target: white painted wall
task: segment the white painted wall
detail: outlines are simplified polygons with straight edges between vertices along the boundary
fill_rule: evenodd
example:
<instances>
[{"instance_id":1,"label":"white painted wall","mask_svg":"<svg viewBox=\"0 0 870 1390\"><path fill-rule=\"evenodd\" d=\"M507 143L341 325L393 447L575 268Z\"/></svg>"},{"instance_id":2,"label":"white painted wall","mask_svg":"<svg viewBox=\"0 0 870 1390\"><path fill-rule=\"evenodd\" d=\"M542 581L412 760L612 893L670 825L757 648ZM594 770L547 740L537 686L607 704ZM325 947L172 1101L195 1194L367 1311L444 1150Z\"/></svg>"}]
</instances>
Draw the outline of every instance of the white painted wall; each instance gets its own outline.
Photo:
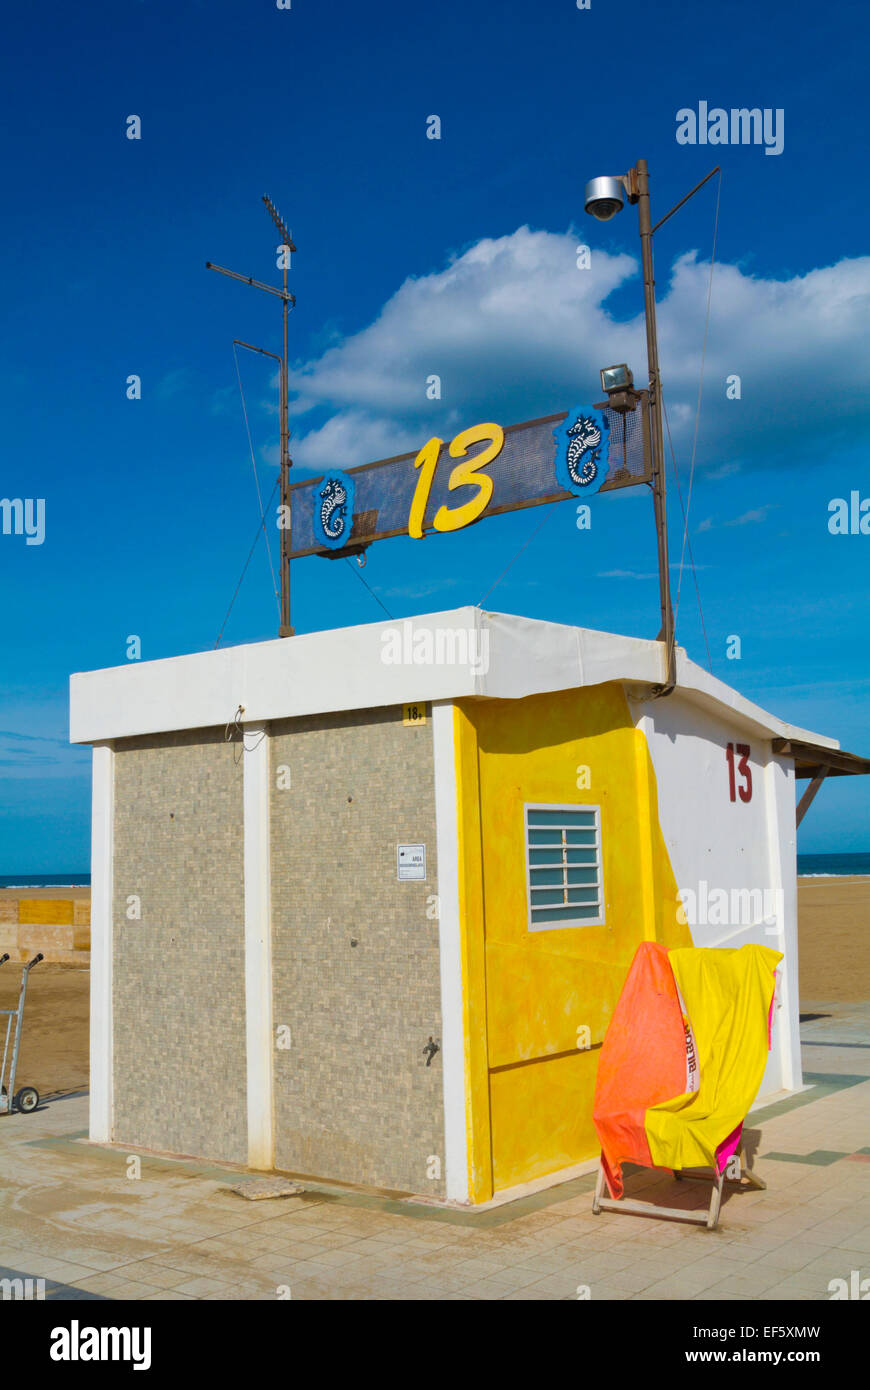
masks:
<instances>
[{"instance_id":1,"label":"white painted wall","mask_svg":"<svg viewBox=\"0 0 870 1390\"><path fill-rule=\"evenodd\" d=\"M637 726L645 732L657 779L659 818L679 890L694 891L698 918L706 914L708 921L689 921L694 945L705 947L737 947L749 943L765 944L784 953L783 972L773 1031L773 1046L759 1095L801 1087L798 1014L795 803L792 763L773 756L770 740L736 717L718 717L677 692L660 700L630 701ZM752 794L750 802L730 801L726 750L728 742L749 744ZM767 902L756 916L731 915L731 889L767 890ZM717 923L709 895L715 889L728 890L729 908L726 924ZM767 904L776 909L771 922L763 919ZM704 882L707 886L708 908L703 914ZM736 784L742 784L735 757Z\"/></svg>"},{"instance_id":2,"label":"white painted wall","mask_svg":"<svg viewBox=\"0 0 870 1390\"><path fill-rule=\"evenodd\" d=\"M452 701L432 705L439 918L442 1032L442 1066L444 1097L446 1196L451 1200L466 1202L470 1201L467 1148L465 1058L463 1011L463 995L458 868L458 815L454 735L454 707Z\"/></svg>"},{"instance_id":3,"label":"white painted wall","mask_svg":"<svg viewBox=\"0 0 870 1390\"><path fill-rule=\"evenodd\" d=\"M248 1163L251 1168L270 1170L274 1165L272 974L270 833L270 741L266 724L245 723L243 727L243 770L246 1047L248 1146Z\"/></svg>"},{"instance_id":4,"label":"white painted wall","mask_svg":"<svg viewBox=\"0 0 870 1390\"><path fill-rule=\"evenodd\" d=\"M92 756L91 916L90 973L90 1060L89 1135L93 1142L110 1142L113 1137L113 1019L112 996L113 922L114 753L110 744L94 745Z\"/></svg>"},{"instance_id":5,"label":"white painted wall","mask_svg":"<svg viewBox=\"0 0 870 1390\"><path fill-rule=\"evenodd\" d=\"M769 820L768 841L772 857L771 874L775 876L778 866L783 896L783 910L780 934L771 938L771 944L785 954L786 968L781 981L774 1036L775 1050L769 1059L760 1094L765 1095L781 1087L797 1091L803 1086L799 1025L800 1010L797 895L796 802L794 767L792 762L771 754L766 767L768 816ZM781 1066L777 1068L777 1050L781 1055Z\"/></svg>"}]
</instances>

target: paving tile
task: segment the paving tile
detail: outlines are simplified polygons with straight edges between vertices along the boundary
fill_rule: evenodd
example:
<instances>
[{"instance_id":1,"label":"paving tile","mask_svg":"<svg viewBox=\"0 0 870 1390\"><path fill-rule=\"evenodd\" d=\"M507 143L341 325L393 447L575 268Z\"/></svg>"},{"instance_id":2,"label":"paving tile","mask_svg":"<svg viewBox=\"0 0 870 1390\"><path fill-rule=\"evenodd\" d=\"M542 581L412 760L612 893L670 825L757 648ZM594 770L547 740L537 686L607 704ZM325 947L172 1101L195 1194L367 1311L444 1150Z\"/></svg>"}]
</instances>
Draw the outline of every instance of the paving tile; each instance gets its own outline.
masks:
<instances>
[{"instance_id":1,"label":"paving tile","mask_svg":"<svg viewBox=\"0 0 870 1390\"><path fill-rule=\"evenodd\" d=\"M870 1264L870 1226L866 1226L862 1229L852 1232L840 1237L837 1243L840 1249L853 1250L858 1254L865 1256L865 1263Z\"/></svg>"},{"instance_id":2,"label":"paving tile","mask_svg":"<svg viewBox=\"0 0 870 1390\"><path fill-rule=\"evenodd\" d=\"M185 1293L197 1298L204 1297L212 1293L222 1293L225 1298L232 1295L234 1284L218 1279L203 1277L198 1277L189 1280L180 1285L176 1286L176 1292Z\"/></svg>"},{"instance_id":3,"label":"paving tile","mask_svg":"<svg viewBox=\"0 0 870 1390\"><path fill-rule=\"evenodd\" d=\"M650 1262L638 1264L632 1267L620 1270L611 1270L601 1282L616 1290L621 1290L623 1297L639 1292L660 1280L661 1274ZM587 1277L578 1278L578 1283L585 1283L590 1285L593 1297L598 1286L598 1281ZM587 1271L580 1271L585 1276Z\"/></svg>"},{"instance_id":4,"label":"paving tile","mask_svg":"<svg viewBox=\"0 0 870 1390\"><path fill-rule=\"evenodd\" d=\"M493 1285L501 1287L504 1294L523 1287L527 1287L535 1283L540 1277L540 1272L508 1267L500 1271L492 1273L488 1278L486 1282Z\"/></svg>"},{"instance_id":5,"label":"paving tile","mask_svg":"<svg viewBox=\"0 0 870 1390\"><path fill-rule=\"evenodd\" d=\"M483 1279L470 1284L465 1289L462 1296L473 1300L492 1301L503 1301L512 1290L491 1280Z\"/></svg>"},{"instance_id":6,"label":"paving tile","mask_svg":"<svg viewBox=\"0 0 870 1390\"><path fill-rule=\"evenodd\" d=\"M477 1277L484 1278L504 1267L501 1263L496 1260L471 1256L473 1257L466 1259L461 1257L453 1262L452 1267L457 1273L465 1275L470 1279ZM420 1261L423 1267L428 1271L430 1267L428 1262Z\"/></svg>"},{"instance_id":7,"label":"paving tile","mask_svg":"<svg viewBox=\"0 0 870 1390\"><path fill-rule=\"evenodd\" d=\"M76 1287L95 1293L107 1293L125 1281L110 1273L101 1273L86 1276L76 1280Z\"/></svg>"},{"instance_id":8,"label":"paving tile","mask_svg":"<svg viewBox=\"0 0 870 1390\"><path fill-rule=\"evenodd\" d=\"M755 1267L752 1263L727 1257L723 1254L713 1253L683 1268L686 1280L697 1281L697 1287L702 1288L709 1274L720 1281L743 1274L747 1269ZM660 1261L649 1261L650 1267L658 1267L661 1272L660 1278L670 1271L669 1267ZM681 1272L678 1266L673 1266L673 1272L680 1277Z\"/></svg>"},{"instance_id":9,"label":"paving tile","mask_svg":"<svg viewBox=\"0 0 870 1390\"><path fill-rule=\"evenodd\" d=\"M503 1301L553 1301L554 1297L558 1296L544 1290L539 1287L533 1286L519 1290L507 1295Z\"/></svg>"},{"instance_id":10,"label":"paving tile","mask_svg":"<svg viewBox=\"0 0 870 1390\"><path fill-rule=\"evenodd\" d=\"M103 1291L107 1298L122 1301L143 1299L156 1292L161 1293L165 1292L143 1282L126 1280L119 1280L110 1287Z\"/></svg>"},{"instance_id":11,"label":"paving tile","mask_svg":"<svg viewBox=\"0 0 870 1390\"><path fill-rule=\"evenodd\" d=\"M59 1259L52 1259L42 1255L28 1257L27 1252L20 1252L11 1263L11 1267L33 1278L41 1278L61 1283L72 1283L95 1273L92 1268Z\"/></svg>"},{"instance_id":12,"label":"paving tile","mask_svg":"<svg viewBox=\"0 0 870 1390\"><path fill-rule=\"evenodd\" d=\"M519 1291L532 1295L540 1291L551 1297L560 1297L566 1294L576 1295L578 1285L589 1285L589 1280L580 1278L575 1274L571 1275L567 1271L560 1274L550 1274Z\"/></svg>"},{"instance_id":13,"label":"paving tile","mask_svg":"<svg viewBox=\"0 0 870 1390\"><path fill-rule=\"evenodd\" d=\"M767 1297L767 1290L781 1280L781 1272L775 1269L759 1270L757 1265L751 1265L741 1272L719 1280L714 1287L721 1287L723 1291L747 1298Z\"/></svg>"},{"instance_id":14,"label":"paving tile","mask_svg":"<svg viewBox=\"0 0 870 1390\"><path fill-rule=\"evenodd\" d=\"M816 1259L831 1255L828 1247L820 1244L795 1240L788 1242L777 1249L762 1256L756 1261L756 1268L777 1268L788 1271L796 1271L804 1268Z\"/></svg>"},{"instance_id":15,"label":"paving tile","mask_svg":"<svg viewBox=\"0 0 870 1390\"><path fill-rule=\"evenodd\" d=\"M51 1123L26 1135L45 1135L45 1148L8 1144L0 1190L6 1192L0 1263L113 1299L274 1299L279 1284L290 1284L295 1300L426 1301L576 1301L578 1285L590 1285L593 1300L745 1301L826 1299L831 1278L870 1277L870 1164L830 1157L870 1149L870 1079L854 1085L856 1050L838 1070L836 1049L818 1049L809 1101L763 1108L749 1120L761 1134L759 1169L769 1189L729 1194L716 1232L651 1220L622 1220L614 1213L592 1216L590 1192L539 1194L535 1203L479 1214L387 1210L355 1195L289 1201L293 1206L245 1203L221 1190L229 1178L204 1165L154 1161L138 1190L143 1202L136 1223L130 1217L127 1184L110 1172L117 1158L63 1138L86 1124L87 1097L52 1112ZM50 1189L69 1189L71 1199L63 1230L38 1210L13 1205L32 1183L34 1162L40 1165ZM632 1195L661 1202L676 1201L671 1175L631 1170L627 1186ZM853 1006L855 1026L868 1030L869 1006ZM693 1202L700 1190L677 1194ZM784 1155L766 1162L765 1153Z\"/></svg>"},{"instance_id":16,"label":"paving tile","mask_svg":"<svg viewBox=\"0 0 870 1390\"><path fill-rule=\"evenodd\" d=\"M721 1285L717 1285L693 1295L691 1301L736 1301L745 1302L747 1298L743 1295L734 1293L723 1292Z\"/></svg>"},{"instance_id":17,"label":"paving tile","mask_svg":"<svg viewBox=\"0 0 870 1390\"><path fill-rule=\"evenodd\" d=\"M339 1268L347 1266L353 1266L360 1263L361 1258L358 1254L343 1248L319 1250L314 1258L321 1266Z\"/></svg>"},{"instance_id":18,"label":"paving tile","mask_svg":"<svg viewBox=\"0 0 870 1390\"><path fill-rule=\"evenodd\" d=\"M765 1294L765 1298L775 1301L819 1301L819 1295L806 1290L785 1285L779 1285L772 1288Z\"/></svg>"},{"instance_id":19,"label":"paving tile","mask_svg":"<svg viewBox=\"0 0 870 1390\"><path fill-rule=\"evenodd\" d=\"M189 1280L190 1276L187 1272L170 1268L162 1265L157 1262L147 1261L124 1266L124 1274L132 1280L148 1283L159 1288L172 1288Z\"/></svg>"}]
</instances>

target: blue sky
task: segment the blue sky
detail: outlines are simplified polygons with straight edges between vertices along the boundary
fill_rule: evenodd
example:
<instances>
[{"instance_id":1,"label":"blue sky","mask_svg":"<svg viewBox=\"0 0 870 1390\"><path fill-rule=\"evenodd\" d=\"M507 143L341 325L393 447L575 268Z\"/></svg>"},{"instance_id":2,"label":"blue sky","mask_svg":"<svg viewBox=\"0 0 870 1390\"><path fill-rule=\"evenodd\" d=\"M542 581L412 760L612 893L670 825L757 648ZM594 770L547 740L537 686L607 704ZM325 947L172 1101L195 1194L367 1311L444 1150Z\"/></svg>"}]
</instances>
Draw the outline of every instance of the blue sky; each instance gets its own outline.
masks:
<instances>
[{"instance_id":1,"label":"blue sky","mask_svg":"<svg viewBox=\"0 0 870 1390\"><path fill-rule=\"evenodd\" d=\"M89 858L89 752L66 745L69 672L123 663L129 634L139 635L145 660L213 646L259 520L230 344L235 336L278 350L278 302L204 270L206 259L276 282L273 234L259 195L270 193L295 235L291 332L293 454L301 470L353 466L491 417L507 424L597 398L597 367L628 359L640 381L645 370L635 211L602 226L583 216L584 181L649 159L655 215L660 215L718 161L724 172L690 529L713 671L777 714L869 754L866 574L870 537L828 533L829 500L870 491L866 457L869 275L860 143L868 22L865 6L633 4L465 0L418 7L385 0L294 0L288 12L267 0L69 5L53 1L7 13L1 54L4 290L2 496L45 499L45 543L0 534L3 607L0 652L0 873L82 870ZM570 503L557 508L486 602L488 607L649 637L658 630L655 543L649 498L639 491L597 499L591 532L578 533ZM714 180L655 236L664 389L682 486L687 489L717 188ZM371 550L364 578L396 617L479 601L545 515L534 509L428 543L389 540ZM294 625L301 631L379 619L382 612L349 565L308 559L293 566ZM699 105L783 109L785 147L677 145L676 112ZM837 779L818 796L799 836L803 851L869 848L867 779ZM268 493L274 480L277 426L270 364L244 355L241 364L261 478ZM258 548L226 629L225 643L273 637L277 621L266 554ZM678 638L702 665L708 661L691 574L682 576ZM671 484L671 560L680 561L682 516ZM425 377L442 375L442 400L425 400ZM725 400L727 374L741 375L741 401ZM125 398L129 374L142 377L142 400ZM741 636L741 660L726 660L726 637ZM125 138L129 114L141 116L142 140ZM428 115L441 116L442 139L426 139ZM591 269L576 269L578 244L591 246Z\"/></svg>"}]
</instances>

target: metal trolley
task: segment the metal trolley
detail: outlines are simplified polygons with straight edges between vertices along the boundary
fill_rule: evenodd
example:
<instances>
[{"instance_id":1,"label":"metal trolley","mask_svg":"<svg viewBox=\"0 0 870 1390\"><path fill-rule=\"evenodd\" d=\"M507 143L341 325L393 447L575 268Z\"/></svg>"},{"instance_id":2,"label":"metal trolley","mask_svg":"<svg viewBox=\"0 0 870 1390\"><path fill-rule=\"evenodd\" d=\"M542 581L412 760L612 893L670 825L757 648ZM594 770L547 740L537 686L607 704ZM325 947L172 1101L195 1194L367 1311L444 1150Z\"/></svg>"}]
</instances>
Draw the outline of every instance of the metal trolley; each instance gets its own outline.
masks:
<instances>
[{"instance_id":1,"label":"metal trolley","mask_svg":"<svg viewBox=\"0 0 870 1390\"><path fill-rule=\"evenodd\" d=\"M23 967L21 984L17 1009L0 1009L0 1017L7 1016L7 1023L2 1062L0 1069L0 1114L9 1113L14 1110L24 1113L30 1113L36 1110L39 1104L39 1093L34 1087L23 1087L16 1094L14 1089L28 977L30 970L45 957L40 952ZM0 959L0 967L11 958L6 952ZM9 1051L10 1035L15 1021L11 1055ZM7 1074L7 1060L9 1065Z\"/></svg>"}]
</instances>

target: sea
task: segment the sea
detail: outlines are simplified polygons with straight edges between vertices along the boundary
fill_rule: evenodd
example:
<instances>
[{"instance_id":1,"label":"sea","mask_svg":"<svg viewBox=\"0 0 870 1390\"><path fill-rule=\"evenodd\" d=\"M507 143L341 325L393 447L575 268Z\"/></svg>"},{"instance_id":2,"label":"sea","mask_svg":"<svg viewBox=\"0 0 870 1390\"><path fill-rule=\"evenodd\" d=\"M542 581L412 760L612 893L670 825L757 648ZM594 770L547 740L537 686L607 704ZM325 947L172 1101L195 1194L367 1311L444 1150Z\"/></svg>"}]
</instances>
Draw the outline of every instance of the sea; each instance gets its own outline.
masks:
<instances>
[{"instance_id":1,"label":"sea","mask_svg":"<svg viewBox=\"0 0 870 1390\"><path fill-rule=\"evenodd\" d=\"M798 874L802 876L870 876L870 850L859 852L816 854L798 854L797 859ZM73 887L90 887L91 874L79 871L61 874L22 873L10 875L0 875L0 888Z\"/></svg>"},{"instance_id":2,"label":"sea","mask_svg":"<svg viewBox=\"0 0 870 1390\"><path fill-rule=\"evenodd\" d=\"M806 876L870 876L870 850L861 852L818 854L797 854L798 875Z\"/></svg>"},{"instance_id":3,"label":"sea","mask_svg":"<svg viewBox=\"0 0 870 1390\"><path fill-rule=\"evenodd\" d=\"M91 876L89 872L72 872L57 874L32 873L0 874L0 888L80 887L91 886Z\"/></svg>"}]
</instances>

